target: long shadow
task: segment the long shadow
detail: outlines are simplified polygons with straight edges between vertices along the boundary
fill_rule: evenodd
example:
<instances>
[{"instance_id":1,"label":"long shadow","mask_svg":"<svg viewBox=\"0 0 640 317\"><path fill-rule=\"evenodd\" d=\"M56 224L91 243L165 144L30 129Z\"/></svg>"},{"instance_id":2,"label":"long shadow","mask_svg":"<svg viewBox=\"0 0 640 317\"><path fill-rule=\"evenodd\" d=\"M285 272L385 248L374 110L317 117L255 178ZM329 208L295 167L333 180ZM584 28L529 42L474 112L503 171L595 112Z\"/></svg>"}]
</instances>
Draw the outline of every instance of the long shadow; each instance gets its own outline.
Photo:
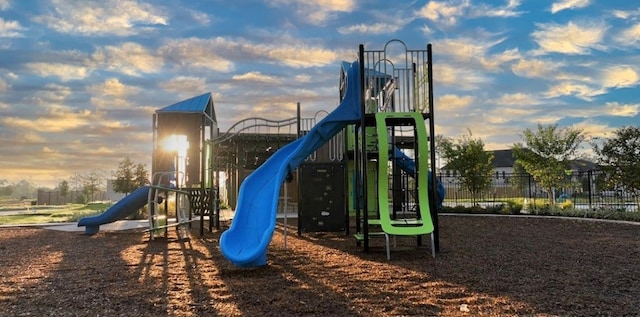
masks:
<instances>
[{"instance_id":1,"label":"long shadow","mask_svg":"<svg viewBox=\"0 0 640 317\"><path fill-rule=\"evenodd\" d=\"M440 227L441 251L435 260L430 258L428 244L417 248L415 240L404 239L399 249L391 250L392 261L387 261L383 249L384 244L381 240L371 252L365 254L352 238L338 234L316 235L303 235L301 239L321 245L328 248L341 249L361 259L383 264L386 271L393 272L400 269L415 273L426 272L433 277L427 285L437 288L438 292L430 292L443 307L455 308L464 306L472 312L495 311L502 314L528 315L535 314L566 315L633 315L640 302L640 273L635 269L640 251L639 226L561 219L480 217L441 217Z\"/></svg>"},{"instance_id":2,"label":"long shadow","mask_svg":"<svg viewBox=\"0 0 640 317\"><path fill-rule=\"evenodd\" d=\"M145 248L140 233L100 233L95 236L33 228L18 228L14 229L0 229L0 290L0 315L5 316L31 315L36 316L53 316L72 315L79 316L102 315L133 315L164 316L167 312L160 306L154 304L159 291L149 287L137 279L131 268L140 264L122 257L132 248Z\"/></svg>"},{"instance_id":3,"label":"long shadow","mask_svg":"<svg viewBox=\"0 0 640 317\"><path fill-rule=\"evenodd\" d=\"M283 237L279 229L274 236L268 254L268 266L249 269L234 267L219 254L216 243L210 246L214 265L220 269L219 278L223 281L235 304L236 314L251 316L303 316L307 315L320 316L374 316L382 314L391 315L407 315L406 312L420 312L420 315L436 315L439 311L435 305L426 303L412 303L410 296L395 304L381 298L392 298L398 290L390 287L386 277L373 274L362 274L350 277L348 267L343 267L330 260L336 257L350 257L348 253L327 249L321 254L307 248L310 244L296 237L289 237L287 249L282 248Z\"/></svg>"}]
</instances>

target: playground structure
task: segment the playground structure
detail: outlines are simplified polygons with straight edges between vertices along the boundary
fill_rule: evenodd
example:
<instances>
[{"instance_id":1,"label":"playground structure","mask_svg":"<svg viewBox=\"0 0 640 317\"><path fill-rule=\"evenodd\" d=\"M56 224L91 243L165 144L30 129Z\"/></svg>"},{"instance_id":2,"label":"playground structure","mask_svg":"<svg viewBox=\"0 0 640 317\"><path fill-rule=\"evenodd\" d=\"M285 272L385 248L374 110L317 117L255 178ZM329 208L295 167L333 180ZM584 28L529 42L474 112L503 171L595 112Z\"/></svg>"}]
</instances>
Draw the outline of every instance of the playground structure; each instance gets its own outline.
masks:
<instances>
[{"instance_id":1,"label":"playground structure","mask_svg":"<svg viewBox=\"0 0 640 317\"><path fill-rule=\"evenodd\" d=\"M149 211L149 230L151 239L175 225L181 236L186 236L192 220L199 216L201 236L208 220L208 230L220 229L220 205L226 204L236 211L230 228L221 235L220 244L222 254L237 266L250 267L266 265L266 251L274 231L277 213L292 209L298 213L298 233L322 231L343 231L349 234L351 216L355 214L356 232L352 235L365 251L369 251L369 239L378 235L385 238L388 259L390 255L389 236L416 236L419 245L423 235L430 235L432 255L438 250L437 219L436 211L444 193L429 171L435 169L433 106L430 44L425 50L409 50L402 41L393 40L386 43L383 50L369 52L360 45L358 61L342 64L340 75L339 104L331 113L319 112L312 118L302 118L299 103L296 116L282 120L247 118L236 123L224 133L219 132L210 92L157 110L153 117L153 152L151 184L138 189L100 215L82 219L78 225L85 226L87 235L99 232L99 225L117 220L146 205ZM169 221L173 212L176 221Z\"/></svg>"},{"instance_id":2,"label":"playground structure","mask_svg":"<svg viewBox=\"0 0 640 317\"><path fill-rule=\"evenodd\" d=\"M343 63L340 79L340 104L306 134L278 150L244 180L240 188L235 216L230 228L221 235L220 248L225 257L237 266L250 267L266 265L266 251L274 231L281 187L289 175L302 165L307 157L342 131L346 131L347 164L349 175L346 179L350 203L343 217L348 221L348 211L353 208L356 215L357 241L363 243L366 252L369 248L369 238L377 233L386 237L388 258L389 256L389 235L418 236L431 234L432 255L438 250L437 225L436 209L437 183L434 177L429 177L429 169L435 170L434 136L431 55L431 45L425 50L408 50L403 42L394 40L387 43L382 51L367 51L360 45L359 60L351 64ZM325 196L326 192L306 193L306 195ZM381 231L370 232L370 227L380 227Z\"/></svg>"}]
</instances>

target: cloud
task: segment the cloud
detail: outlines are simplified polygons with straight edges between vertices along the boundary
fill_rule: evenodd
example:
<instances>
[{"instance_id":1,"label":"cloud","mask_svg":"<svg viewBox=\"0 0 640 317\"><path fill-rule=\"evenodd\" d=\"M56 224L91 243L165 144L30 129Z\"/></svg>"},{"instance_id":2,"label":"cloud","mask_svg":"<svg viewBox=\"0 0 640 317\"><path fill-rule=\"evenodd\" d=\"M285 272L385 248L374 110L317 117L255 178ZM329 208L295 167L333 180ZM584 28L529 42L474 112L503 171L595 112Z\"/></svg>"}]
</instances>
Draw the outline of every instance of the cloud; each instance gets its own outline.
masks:
<instances>
[{"instance_id":1,"label":"cloud","mask_svg":"<svg viewBox=\"0 0 640 317\"><path fill-rule=\"evenodd\" d=\"M618 43L624 46L634 47L640 44L640 23L638 23L626 29L619 33L615 39Z\"/></svg>"},{"instance_id":2,"label":"cloud","mask_svg":"<svg viewBox=\"0 0 640 317\"><path fill-rule=\"evenodd\" d=\"M415 13L418 16L433 21L436 25L453 26L458 23L459 18L501 17L503 18L520 16L523 12L515 10L519 7L521 0L510 0L503 6L491 6L484 4L474 5L470 0L451 0L447 1L430 1Z\"/></svg>"},{"instance_id":3,"label":"cloud","mask_svg":"<svg viewBox=\"0 0 640 317\"><path fill-rule=\"evenodd\" d=\"M387 34L394 33L402 29L404 25L388 23L376 22L378 23L365 23L343 27L338 28L338 32L342 34L352 34L356 33L363 34Z\"/></svg>"},{"instance_id":4,"label":"cloud","mask_svg":"<svg viewBox=\"0 0 640 317\"><path fill-rule=\"evenodd\" d=\"M95 35L102 36L110 35L119 36L129 36L142 33L159 25L168 25L168 17L162 10L148 3L131 0L116 0L94 1L86 5L79 5L75 0L53 0L54 6L49 14L36 16L32 19L37 23L43 24L56 31L62 33L77 34L91 36Z\"/></svg>"},{"instance_id":5,"label":"cloud","mask_svg":"<svg viewBox=\"0 0 640 317\"><path fill-rule=\"evenodd\" d=\"M513 64L511 68L513 73L521 77L532 78L547 78L554 73L564 65L559 62L537 59L520 59L517 63Z\"/></svg>"},{"instance_id":6,"label":"cloud","mask_svg":"<svg viewBox=\"0 0 640 317\"><path fill-rule=\"evenodd\" d=\"M532 37L539 46L539 49L533 53L537 54L558 53L573 55L584 55L590 53L591 49L605 50L604 46L600 44L606 32L607 27L603 25L599 25L595 24L591 25L578 24L570 22L566 25L559 25L554 23L542 24L543 23L536 24L538 29L532 33Z\"/></svg>"},{"instance_id":7,"label":"cloud","mask_svg":"<svg viewBox=\"0 0 640 317\"><path fill-rule=\"evenodd\" d=\"M26 66L33 74L44 77L54 76L59 77L63 81L76 80L85 78L89 75L90 71L87 67L83 66L74 65L58 63L44 63L36 62L34 63L27 63Z\"/></svg>"},{"instance_id":8,"label":"cloud","mask_svg":"<svg viewBox=\"0 0 640 317\"><path fill-rule=\"evenodd\" d=\"M186 38L182 39L170 40L162 46L159 50L162 55L166 59L171 61L173 66L190 69L200 69L205 68L209 70L224 72L231 72L234 68L234 63L230 60L223 57L216 53L221 50L229 50L229 45L226 40L219 38L215 39Z\"/></svg>"},{"instance_id":9,"label":"cloud","mask_svg":"<svg viewBox=\"0 0 640 317\"><path fill-rule=\"evenodd\" d=\"M562 0L560 1L554 2L551 7L551 12L554 14L563 10L572 9L584 8L590 5L591 4L591 0Z\"/></svg>"},{"instance_id":10,"label":"cloud","mask_svg":"<svg viewBox=\"0 0 640 317\"><path fill-rule=\"evenodd\" d=\"M608 68L603 71L603 83L604 87L621 88L637 86L640 81L640 76L637 71L630 66L625 65L621 65Z\"/></svg>"},{"instance_id":11,"label":"cloud","mask_svg":"<svg viewBox=\"0 0 640 317\"><path fill-rule=\"evenodd\" d=\"M356 7L356 0L341 0L319 1L295 0L275 0L270 2L271 4L278 7L294 7L296 11L297 16L301 17L301 20L314 25L322 25L327 21L335 18L337 13L343 13L352 12Z\"/></svg>"},{"instance_id":12,"label":"cloud","mask_svg":"<svg viewBox=\"0 0 640 317\"><path fill-rule=\"evenodd\" d=\"M452 39L444 39L435 43L438 49L437 54L451 58L457 62L461 62L473 66L479 67L485 70L496 71L500 70L502 66L509 62L523 58L517 49L511 49L495 54L490 53L491 49L504 41L504 38L492 39L483 39L487 35L483 35L478 39L463 37Z\"/></svg>"},{"instance_id":13,"label":"cloud","mask_svg":"<svg viewBox=\"0 0 640 317\"><path fill-rule=\"evenodd\" d=\"M34 120L14 117L9 117L1 118L0 122L7 126L18 129L25 129L29 131L44 132L44 133L61 132L90 124L91 113L87 110L78 112L72 113L73 112L53 111L48 113L46 117L41 117Z\"/></svg>"},{"instance_id":14,"label":"cloud","mask_svg":"<svg viewBox=\"0 0 640 317\"><path fill-rule=\"evenodd\" d=\"M18 21L10 21L4 20L1 16L0 18L0 38L8 38L21 37L22 35L21 31L25 30L20 24Z\"/></svg>"},{"instance_id":15,"label":"cloud","mask_svg":"<svg viewBox=\"0 0 640 317\"><path fill-rule=\"evenodd\" d=\"M303 68L323 66L335 63L340 60L340 54L316 44L310 44L301 40L285 35L280 35L277 42L264 39L260 42L254 42L241 38L227 38L219 37L211 39L198 39L194 38L172 41L162 48L163 54L170 56L184 55L184 61L191 65L200 65L206 62L208 66L221 68L220 71L231 71L233 67L232 59L239 62L254 62L275 63L295 68ZM216 52L216 56L211 52Z\"/></svg>"},{"instance_id":16,"label":"cloud","mask_svg":"<svg viewBox=\"0 0 640 317\"><path fill-rule=\"evenodd\" d=\"M110 78L100 84L92 85L87 87L86 90L92 94L91 100L91 104L95 105L98 109L104 109L125 108L129 107L133 104L129 97L134 96L140 92L139 88L131 86L127 86L122 83L116 78Z\"/></svg>"},{"instance_id":17,"label":"cloud","mask_svg":"<svg viewBox=\"0 0 640 317\"><path fill-rule=\"evenodd\" d=\"M553 98L563 96L574 96L582 100L591 101L593 97L605 93L605 91L601 89L596 89L583 84L576 83L570 82L561 82L549 88L547 92L544 93L545 97L549 98Z\"/></svg>"},{"instance_id":18,"label":"cloud","mask_svg":"<svg viewBox=\"0 0 640 317\"><path fill-rule=\"evenodd\" d=\"M523 12L515 10L521 5L521 0L508 0L506 6L491 6L484 4L480 4L477 6L472 8L471 13L471 17L501 17L505 18L512 17L517 17L523 14Z\"/></svg>"},{"instance_id":19,"label":"cloud","mask_svg":"<svg viewBox=\"0 0 640 317\"><path fill-rule=\"evenodd\" d=\"M430 1L417 12L417 16L425 18L432 21L437 24L441 24L447 26L451 26L457 24L459 17L463 16L466 10L470 5L469 0L463 0L461 1L450 1L446 2L436 1Z\"/></svg>"},{"instance_id":20,"label":"cloud","mask_svg":"<svg viewBox=\"0 0 640 317\"><path fill-rule=\"evenodd\" d=\"M154 73L159 71L163 66L164 62L163 58L152 52L140 44L132 42L127 42L117 46L106 46L97 48L91 57L94 63L106 70L112 71L132 76L139 76L143 73Z\"/></svg>"},{"instance_id":21,"label":"cloud","mask_svg":"<svg viewBox=\"0 0 640 317\"><path fill-rule=\"evenodd\" d=\"M4 79L0 78L0 92L4 93L8 90L10 86Z\"/></svg>"},{"instance_id":22,"label":"cloud","mask_svg":"<svg viewBox=\"0 0 640 317\"><path fill-rule=\"evenodd\" d=\"M166 81L159 83L159 87L165 90L173 93L185 98L192 97L195 95L199 95L206 92L207 88L206 79L204 78L189 76L179 76Z\"/></svg>"},{"instance_id":23,"label":"cloud","mask_svg":"<svg viewBox=\"0 0 640 317\"><path fill-rule=\"evenodd\" d=\"M490 103L493 103L497 105L506 106L512 106L517 107L537 105L541 103L536 97L530 94L524 93L514 93L512 94L503 94L498 98L490 101Z\"/></svg>"},{"instance_id":24,"label":"cloud","mask_svg":"<svg viewBox=\"0 0 640 317\"><path fill-rule=\"evenodd\" d=\"M10 6L9 0L0 0L0 10L7 10Z\"/></svg>"},{"instance_id":25,"label":"cloud","mask_svg":"<svg viewBox=\"0 0 640 317\"><path fill-rule=\"evenodd\" d=\"M436 83L452 88L463 90L471 90L478 89L483 84L491 82L491 79L483 74L482 72L466 68L462 68L452 65L441 63L434 66L434 77L438 79Z\"/></svg>"},{"instance_id":26,"label":"cloud","mask_svg":"<svg viewBox=\"0 0 640 317\"><path fill-rule=\"evenodd\" d=\"M607 102L605 105L605 112L613 116L629 117L633 117L637 116L640 112L640 104L621 104L617 102Z\"/></svg>"},{"instance_id":27,"label":"cloud","mask_svg":"<svg viewBox=\"0 0 640 317\"><path fill-rule=\"evenodd\" d=\"M451 94L447 94L439 97L436 102L439 111L451 112L455 112L460 111L471 106L475 101L475 97L471 96L462 96Z\"/></svg>"},{"instance_id":28,"label":"cloud","mask_svg":"<svg viewBox=\"0 0 640 317\"><path fill-rule=\"evenodd\" d=\"M234 75L231 79L238 81L252 81L256 82L273 83L277 83L281 81L277 78L271 76L265 75L258 71L253 71L251 72L250 72L238 75Z\"/></svg>"}]
</instances>

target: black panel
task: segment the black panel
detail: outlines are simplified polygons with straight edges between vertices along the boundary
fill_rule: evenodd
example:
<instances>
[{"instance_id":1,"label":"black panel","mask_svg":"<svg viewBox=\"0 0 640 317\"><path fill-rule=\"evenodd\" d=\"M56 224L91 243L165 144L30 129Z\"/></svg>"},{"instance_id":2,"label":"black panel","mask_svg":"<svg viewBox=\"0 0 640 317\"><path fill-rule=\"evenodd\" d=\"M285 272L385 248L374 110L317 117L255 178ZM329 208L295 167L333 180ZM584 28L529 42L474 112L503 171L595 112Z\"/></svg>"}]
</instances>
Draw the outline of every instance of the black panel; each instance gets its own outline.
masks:
<instances>
[{"instance_id":1,"label":"black panel","mask_svg":"<svg viewBox=\"0 0 640 317\"><path fill-rule=\"evenodd\" d=\"M346 190L345 185L345 163L305 163L299 167L299 215L298 219L299 225L299 232L336 232L345 231Z\"/></svg>"}]
</instances>

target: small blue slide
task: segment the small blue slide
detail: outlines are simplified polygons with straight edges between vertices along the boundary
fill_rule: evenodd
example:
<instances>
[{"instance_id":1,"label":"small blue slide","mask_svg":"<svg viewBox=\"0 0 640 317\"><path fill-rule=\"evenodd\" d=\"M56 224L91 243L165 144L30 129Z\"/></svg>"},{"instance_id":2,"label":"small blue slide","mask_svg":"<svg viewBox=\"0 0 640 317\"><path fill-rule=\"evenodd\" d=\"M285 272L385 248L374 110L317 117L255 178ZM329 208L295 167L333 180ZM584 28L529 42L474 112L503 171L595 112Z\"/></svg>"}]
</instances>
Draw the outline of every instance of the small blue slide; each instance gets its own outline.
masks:
<instances>
[{"instance_id":1,"label":"small blue slide","mask_svg":"<svg viewBox=\"0 0 640 317\"><path fill-rule=\"evenodd\" d=\"M90 235L98 233L100 228L100 225L114 222L123 219L133 213L147 204L148 200L149 186L142 186L120 200L101 214L94 216L82 218L78 223L78 227L85 226L85 234Z\"/></svg>"},{"instance_id":2,"label":"small blue slide","mask_svg":"<svg viewBox=\"0 0 640 317\"><path fill-rule=\"evenodd\" d=\"M223 233L220 239L220 248L223 255L235 265L241 267L253 267L266 265L266 252L274 233L280 188L288 173L292 172L314 151L327 142L347 125L358 122L361 118L360 107L361 93L358 62L354 62L347 74L347 92L339 106L316 125L303 137L283 147L277 151L264 163L244 180L241 184L234 218L229 229Z\"/></svg>"}]
</instances>

